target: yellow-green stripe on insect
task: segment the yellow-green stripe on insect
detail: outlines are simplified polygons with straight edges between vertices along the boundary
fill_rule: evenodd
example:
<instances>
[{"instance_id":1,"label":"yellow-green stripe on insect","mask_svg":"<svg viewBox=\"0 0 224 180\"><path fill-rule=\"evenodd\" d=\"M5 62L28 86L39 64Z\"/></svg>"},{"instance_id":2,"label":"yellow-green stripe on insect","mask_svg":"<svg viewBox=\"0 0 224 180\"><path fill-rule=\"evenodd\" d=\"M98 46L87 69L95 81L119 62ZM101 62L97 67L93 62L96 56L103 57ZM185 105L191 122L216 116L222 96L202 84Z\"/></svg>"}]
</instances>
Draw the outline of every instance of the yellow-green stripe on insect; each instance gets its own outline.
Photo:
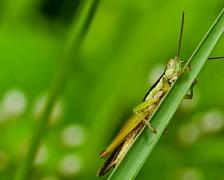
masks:
<instances>
[{"instance_id":1,"label":"yellow-green stripe on insect","mask_svg":"<svg viewBox=\"0 0 224 180\"><path fill-rule=\"evenodd\" d=\"M101 176L108 172L111 168L117 166L122 160L133 143L136 137L145 125L146 125L151 129L154 134L156 134L156 128L154 128L149 120L152 114L155 110L163 98L173 85L176 81L180 75L186 71L191 69L190 65L185 66L186 61L181 61L179 57L182 37L183 32L184 18L184 12L182 18L181 28L177 52L176 56L168 61L164 72L151 88L149 90L146 94L144 98L142 103L141 103L133 109L133 113L126 122L112 141L106 149L100 153L100 158L107 158L106 162L105 162L96 175ZM190 89L190 94L185 95L185 98L190 99L193 97L193 86L196 81L192 85ZM218 59L216 58L209 58L212 59ZM223 57L218 57L219 58Z\"/></svg>"}]
</instances>

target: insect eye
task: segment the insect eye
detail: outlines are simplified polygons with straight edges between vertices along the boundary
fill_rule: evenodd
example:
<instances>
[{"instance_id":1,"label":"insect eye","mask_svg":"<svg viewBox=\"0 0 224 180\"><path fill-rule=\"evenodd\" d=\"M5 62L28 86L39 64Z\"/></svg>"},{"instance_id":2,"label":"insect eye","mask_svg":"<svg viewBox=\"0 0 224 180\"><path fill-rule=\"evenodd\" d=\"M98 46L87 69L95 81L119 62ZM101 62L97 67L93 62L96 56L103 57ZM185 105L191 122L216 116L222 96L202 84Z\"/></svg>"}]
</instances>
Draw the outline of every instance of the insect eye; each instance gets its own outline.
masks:
<instances>
[{"instance_id":1,"label":"insect eye","mask_svg":"<svg viewBox=\"0 0 224 180\"><path fill-rule=\"evenodd\" d=\"M172 67L172 64L170 63L168 63L167 67L170 68Z\"/></svg>"},{"instance_id":2,"label":"insect eye","mask_svg":"<svg viewBox=\"0 0 224 180\"><path fill-rule=\"evenodd\" d=\"M176 81L174 79L169 79L171 80L168 82L173 83Z\"/></svg>"}]
</instances>

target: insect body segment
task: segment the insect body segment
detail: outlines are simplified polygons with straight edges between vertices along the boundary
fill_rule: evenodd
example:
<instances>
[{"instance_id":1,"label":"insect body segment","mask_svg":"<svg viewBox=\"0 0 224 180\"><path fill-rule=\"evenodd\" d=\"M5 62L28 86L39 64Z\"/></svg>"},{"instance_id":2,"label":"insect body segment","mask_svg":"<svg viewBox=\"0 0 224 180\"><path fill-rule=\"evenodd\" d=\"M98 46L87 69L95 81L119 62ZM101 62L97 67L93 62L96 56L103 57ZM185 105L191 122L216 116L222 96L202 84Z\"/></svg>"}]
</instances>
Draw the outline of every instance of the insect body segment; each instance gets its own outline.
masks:
<instances>
[{"instance_id":1,"label":"insect body segment","mask_svg":"<svg viewBox=\"0 0 224 180\"><path fill-rule=\"evenodd\" d=\"M135 127L141 123L145 123L149 118L152 113L155 109L163 96L167 93L172 85L175 81L173 80L176 80L176 64L173 63L173 59L171 59L168 63L167 68L163 74L158 82L152 90L146 97L144 102L143 102L133 109L134 114L131 116L121 129L110 145L109 145L107 149L103 151L100 155L100 157L105 158L117 147L117 144L120 144L126 137ZM155 133L155 129L150 126L150 124L146 123L151 128ZM174 77L173 75L169 73L174 73L175 75Z\"/></svg>"},{"instance_id":2,"label":"insect body segment","mask_svg":"<svg viewBox=\"0 0 224 180\"><path fill-rule=\"evenodd\" d=\"M176 80L181 74L182 73L181 62L179 59L179 57L175 57L175 58L169 60L167 64L166 69L164 74L164 78L171 84L173 84Z\"/></svg>"},{"instance_id":3,"label":"insect body segment","mask_svg":"<svg viewBox=\"0 0 224 180\"><path fill-rule=\"evenodd\" d=\"M112 162L112 165L116 165L117 164L121 161L131 145L132 145L134 139L143 127L144 126L141 122L132 132L128 134L128 135L125 139L124 143L121 148L121 149L118 154L116 158L116 160L115 158Z\"/></svg>"},{"instance_id":4,"label":"insect body segment","mask_svg":"<svg viewBox=\"0 0 224 180\"><path fill-rule=\"evenodd\" d=\"M105 174L111 167L115 167L123 158L126 153L132 144L135 138L142 128L146 125L156 134L156 128L152 127L150 122L148 121L163 97L169 90L180 74L180 62L178 58L175 59L172 59L168 61L165 72L163 74L154 86L154 87L145 97L143 102L133 109L134 114L131 116L121 129L112 142L100 155L101 158L105 158L112 153L112 154L99 171L98 176Z\"/></svg>"},{"instance_id":5,"label":"insect body segment","mask_svg":"<svg viewBox=\"0 0 224 180\"><path fill-rule=\"evenodd\" d=\"M118 144L122 143L130 132L140 123L141 123L142 120L135 114L133 114L133 115L129 117L129 118L118 133L115 137L111 143L107 148L107 149L100 153L100 157L102 158L106 158L111 152L115 150L118 145Z\"/></svg>"},{"instance_id":6,"label":"insect body segment","mask_svg":"<svg viewBox=\"0 0 224 180\"><path fill-rule=\"evenodd\" d=\"M157 130L152 126L149 120L152 114L155 110L162 99L170 89L177 79L182 73L183 71L181 68L181 62L179 58L180 46L181 39L179 39L178 53L176 57L169 60L167 64L164 72L154 85L150 88L149 92L145 96L143 102L133 109L133 114L124 125L115 137L109 146L104 151L99 154L101 158L108 158L104 164L98 172L97 176L101 176L110 170L110 168L114 167L121 162L126 153L133 143L135 138L146 124L155 134ZM181 33L180 37L182 37L183 22L184 16L183 14L182 19Z\"/></svg>"},{"instance_id":7,"label":"insect body segment","mask_svg":"<svg viewBox=\"0 0 224 180\"><path fill-rule=\"evenodd\" d=\"M140 131L144 126L144 124L140 123L134 130L127 135L124 142L123 142L118 146L115 149L106 161L100 170L98 171L97 176L101 176L108 172L112 167L114 167L121 162L121 161L130 147L133 143L135 141L133 141Z\"/></svg>"}]
</instances>

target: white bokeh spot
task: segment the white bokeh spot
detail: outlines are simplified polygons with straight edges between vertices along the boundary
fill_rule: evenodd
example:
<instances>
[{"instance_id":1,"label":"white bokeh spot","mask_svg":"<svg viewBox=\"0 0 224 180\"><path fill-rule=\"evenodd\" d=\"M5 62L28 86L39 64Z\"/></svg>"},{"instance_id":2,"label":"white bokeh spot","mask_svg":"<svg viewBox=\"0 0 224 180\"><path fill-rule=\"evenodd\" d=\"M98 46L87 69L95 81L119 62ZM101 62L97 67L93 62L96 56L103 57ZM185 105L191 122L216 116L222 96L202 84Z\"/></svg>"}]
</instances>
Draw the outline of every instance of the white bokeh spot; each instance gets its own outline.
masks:
<instances>
[{"instance_id":1,"label":"white bokeh spot","mask_svg":"<svg viewBox=\"0 0 224 180\"><path fill-rule=\"evenodd\" d=\"M62 160L60 162L59 169L60 173L64 176L73 176L78 173L81 169L81 158L76 154L69 154L65 156L64 156Z\"/></svg>"},{"instance_id":2,"label":"white bokeh spot","mask_svg":"<svg viewBox=\"0 0 224 180\"><path fill-rule=\"evenodd\" d=\"M83 127L79 125L73 124L74 125L69 125L62 130L61 136L61 140L64 145L70 147L75 147L80 145L84 143L85 139L85 132Z\"/></svg>"},{"instance_id":3,"label":"white bokeh spot","mask_svg":"<svg viewBox=\"0 0 224 180\"><path fill-rule=\"evenodd\" d=\"M2 105L3 110L9 115L21 115L25 110L27 106L27 100L24 94L21 90L17 89L12 89L8 91L7 91L3 98Z\"/></svg>"},{"instance_id":4,"label":"white bokeh spot","mask_svg":"<svg viewBox=\"0 0 224 180\"><path fill-rule=\"evenodd\" d=\"M184 125L179 129L178 133L178 137L181 142L185 144L191 144L195 142L198 138L200 134L199 133L199 129L197 125L198 124L192 123L190 124Z\"/></svg>"},{"instance_id":5,"label":"white bokeh spot","mask_svg":"<svg viewBox=\"0 0 224 180\"><path fill-rule=\"evenodd\" d=\"M202 173L198 168L193 167L190 167L183 169L181 173L179 178L177 179L184 180L203 180L204 178L203 174Z\"/></svg>"},{"instance_id":6,"label":"white bokeh spot","mask_svg":"<svg viewBox=\"0 0 224 180\"><path fill-rule=\"evenodd\" d=\"M49 154L48 151L47 147L44 145L40 146L40 147L36 155L36 157L34 161L34 164L38 166L39 166L45 163L48 159Z\"/></svg>"},{"instance_id":7,"label":"white bokeh spot","mask_svg":"<svg viewBox=\"0 0 224 180\"><path fill-rule=\"evenodd\" d=\"M203 118L202 116L201 124L202 132L205 133L213 132L217 132L223 129L224 127L224 117L222 113L223 112L221 112L217 110L212 110L214 111L210 111L204 114Z\"/></svg>"}]
</instances>

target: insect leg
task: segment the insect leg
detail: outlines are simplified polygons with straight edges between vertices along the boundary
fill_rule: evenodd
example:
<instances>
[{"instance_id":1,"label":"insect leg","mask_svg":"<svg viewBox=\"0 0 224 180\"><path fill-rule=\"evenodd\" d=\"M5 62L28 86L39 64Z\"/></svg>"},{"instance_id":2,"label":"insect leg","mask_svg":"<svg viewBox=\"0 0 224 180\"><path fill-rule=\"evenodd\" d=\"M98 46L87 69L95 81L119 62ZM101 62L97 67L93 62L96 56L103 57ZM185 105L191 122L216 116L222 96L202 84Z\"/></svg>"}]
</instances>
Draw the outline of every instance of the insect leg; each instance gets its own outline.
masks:
<instances>
[{"instance_id":1,"label":"insect leg","mask_svg":"<svg viewBox=\"0 0 224 180\"><path fill-rule=\"evenodd\" d=\"M182 61L181 59L180 61L181 65L187 63L189 61L186 60Z\"/></svg>"},{"instance_id":2,"label":"insect leg","mask_svg":"<svg viewBox=\"0 0 224 180\"><path fill-rule=\"evenodd\" d=\"M102 176L108 172L113 166L113 163L112 163L117 157L120 151L121 150L124 143L122 143L117 147L116 148L105 162L102 167L101 167L97 173L98 178L99 177Z\"/></svg>"},{"instance_id":3,"label":"insect leg","mask_svg":"<svg viewBox=\"0 0 224 180\"><path fill-rule=\"evenodd\" d=\"M154 133L156 134L157 132L156 128L152 126L150 122L148 120L144 119L143 118L143 123L144 121L145 125L147 125L150 130Z\"/></svg>"},{"instance_id":4,"label":"insect leg","mask_svg":"<svg viewBox=\"0 0 224 180\"><path fill-rule=\"evenodd\" d=\"M186 61L180 61L182 70L181 74L182 73L184 73L186 71L190 71L192 68L191 64L188 64L185 69L184 67L188 61L184 60Z\"/></svg>"},{"instance_id":5,"label":"insect leg","mask_svg":"<svg viewBox=\"0 0 224 180\"><path fill-rule=\"evenodd\" d=\"M163 135L167 134L168 132L168 128L165 128L164 133L163 131Z\"/></svg>"},{"instance_id":6,"label":"insect leg","mask_svg":"<svg viewBox=\"0 0 224 180\"><path fill-rule=\"evenodd\" d=\"M160 100L157 98L153 99L150 99L146 101L143 102L137 106L133 109L133 111L136 115L138 112L142 112L141 111L146 109L148 107L158 102Z\"/></svg>"},{"instance_id":7,"label":"insect leg","mask_svg":"<svg viewBox=\"0 0 224 180\"><path fill-rule=\"evenodd\" d=\"M141 130L143 127L143 125L139 125L136 129L131 132L130 133L126 138L117 156L111 163L111 165L115 167L116 165L120 163L126 154L128 150L131 146L133 143L135 138Z\"/></svg>"},{"instance_id":8,"label":"insect leg","mask_svg":"<svg viewBox=\"0 0 224 180\"><path fill-rule=\"evenodd\" d=\"M148 129L151 129L153 133L154 133L158 132L156 130L156 128L152 127L150 122L146 119L147 118L143 116L147 115L147 116L151 115L151 114L156 106L155 104L160 100L158 99L151 99L149 100L144 102L139 105L133 109L133 111L145 124L146 125L150 128ZM145 110L146 112L142 114L142 111Z\"/></svg>"},{"instance_id":9,"label":"insect leg","mask_svg":"<svg viewBox=\"0 0 224 180\"><path fill-rule=\"evenodd\" d=\"M143 117L140 113L136 112L135 114L143 121L145 125L147 125L150 130L154 133L157 133L156 127L155 129L148 120Z\"/></svg>"},{"instance_id":10,"label":"insect leg","mask_svg":"<svg viewBox=\"0 0 224 180\"><path fill-rule=\"evenodd\" d=\"M193 97L193 88L194 86L197 82L196 78L191 85L190 88L190 93L185 95L184 98L185 99L192 99Z\"/></svg>"}]
</instances>

